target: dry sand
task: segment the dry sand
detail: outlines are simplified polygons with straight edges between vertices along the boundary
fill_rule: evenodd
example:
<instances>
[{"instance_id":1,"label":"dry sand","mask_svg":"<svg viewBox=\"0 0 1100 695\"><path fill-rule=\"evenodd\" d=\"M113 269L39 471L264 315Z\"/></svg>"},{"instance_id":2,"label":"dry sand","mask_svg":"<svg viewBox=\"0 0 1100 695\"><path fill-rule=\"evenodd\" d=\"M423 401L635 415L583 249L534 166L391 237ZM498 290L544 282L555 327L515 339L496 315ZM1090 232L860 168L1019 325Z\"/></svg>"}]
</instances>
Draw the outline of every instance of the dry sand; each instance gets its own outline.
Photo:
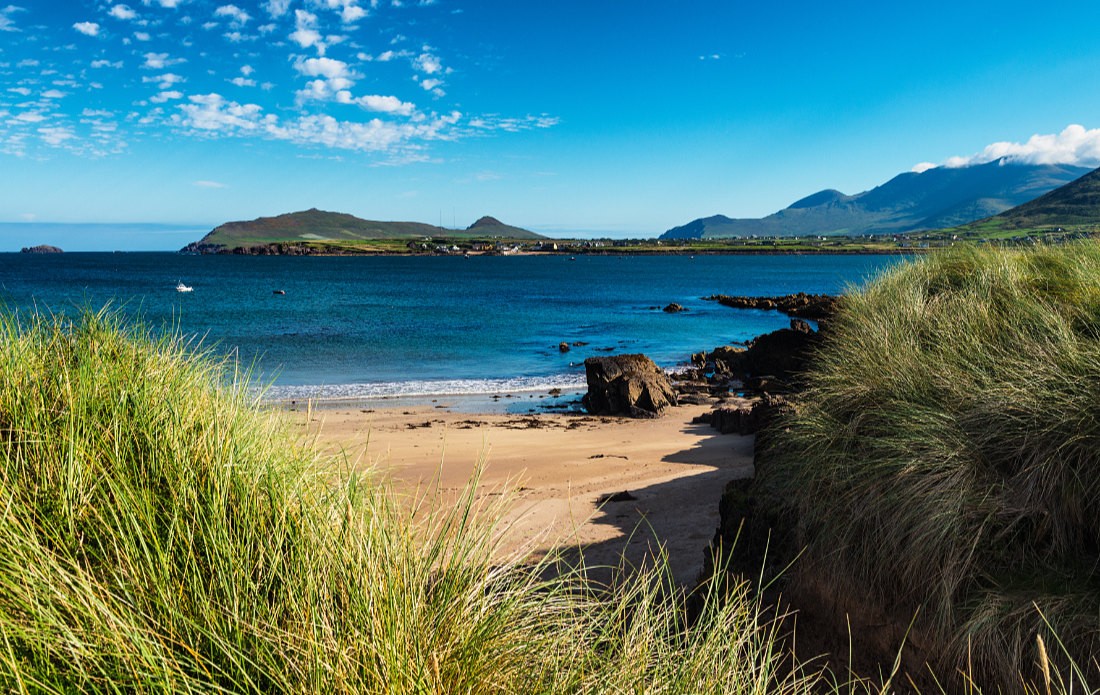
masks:
<instances>
[{"instance_id":1,"label":"dry sand","mask_svg":"<svg viewBox=\"0 0 1100 695\"><path fill-rule=\"evenodd\" d=\"M614 566L623 556L637 567L661 544L667 549L676 580L687 585L695 581L703 565L704 551L718 523L718 503L726 481L752 475L752 436L721 435L708 426L691 424L692 417L709 410L709 406L684 406L672 409L659 419L637 420L562 414L517 415L456 413L440 408L314 410L309 425L323 446L344 451L356 467L380 467L399 493L411 495L437 490L443 500L468 484L480 460L487 462L476 493L482 497L504 494L510 497L505 552L528 549L537 553L563 543L582 548L587 563ZM628 492L634 499L599 503L600 496Z\"/></svg>"}]
</instances>

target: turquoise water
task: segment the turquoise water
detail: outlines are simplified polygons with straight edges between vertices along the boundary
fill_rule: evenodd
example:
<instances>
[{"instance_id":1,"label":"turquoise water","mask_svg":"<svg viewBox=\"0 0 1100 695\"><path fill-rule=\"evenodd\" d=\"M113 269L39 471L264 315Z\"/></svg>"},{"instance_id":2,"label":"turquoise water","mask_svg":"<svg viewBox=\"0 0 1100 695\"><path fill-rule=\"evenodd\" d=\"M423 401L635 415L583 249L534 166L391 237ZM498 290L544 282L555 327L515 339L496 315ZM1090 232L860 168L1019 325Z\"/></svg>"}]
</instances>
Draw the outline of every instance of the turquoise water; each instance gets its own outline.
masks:
<instances>
[{"instance_id":1,"label":"turquoise water","mask_svg":"<svg viewBox=\"0 0 1100 695\"><path fill-rule=\"evenodd\" d=\"M685 362L692 352L741 341L789 324L788 318L775 312L731 309L700 299L709 294L770 295L798 292L838 292L901 260L891 256L703 256L649 257L621 256L423 257L290 257L196 256L165 253L69 253L61 255L0 254L0 300L11 309L67 312L110 304L150 325L201 337L204 345L236 355L243 364L252 364L274 398L358 398L424 394L485 394L580 386L585 357L623 352L642 352L669 369ZM689 309L674 315L659 310L672 301ZM562 354L557 346L562 342L587 343ZM174 291L179 280L195 289L189 294Z\"/></svg>"}]
</instances>

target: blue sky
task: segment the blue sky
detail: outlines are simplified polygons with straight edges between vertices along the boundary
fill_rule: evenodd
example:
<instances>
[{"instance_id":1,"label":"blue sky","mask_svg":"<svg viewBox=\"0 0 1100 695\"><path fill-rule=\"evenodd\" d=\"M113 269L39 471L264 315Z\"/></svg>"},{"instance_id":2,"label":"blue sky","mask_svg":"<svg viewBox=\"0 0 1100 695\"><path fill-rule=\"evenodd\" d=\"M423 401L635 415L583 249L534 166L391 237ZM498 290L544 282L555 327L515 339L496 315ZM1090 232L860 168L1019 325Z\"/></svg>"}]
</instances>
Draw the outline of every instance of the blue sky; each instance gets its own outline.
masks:
<instances>
[{"instance_id":1,"label":"blue sky","mask_svg":"<svg viewBox=\"0 0 1100 695\"><path fill-rule=\"evenodd\" d=\"M184 227L175 234L127 227L102 242L105 248L172 248L221 222L316 207L372 218L466 226L483 214L552 235L652 236L702 215L763 216L824 187L858 193L916 166L959 165L1005 155L1021 160L1100 165L1100 2L1066 2L1041 8L1026 2L820 3L670 2L461 0L269 0L260 2L188 0L0 0L0 223L160 223ZM26 225L0 225L0 251L24 244ZM95 248L98 237L90 236L75 246Z\"/></svg>"}]
</instances>

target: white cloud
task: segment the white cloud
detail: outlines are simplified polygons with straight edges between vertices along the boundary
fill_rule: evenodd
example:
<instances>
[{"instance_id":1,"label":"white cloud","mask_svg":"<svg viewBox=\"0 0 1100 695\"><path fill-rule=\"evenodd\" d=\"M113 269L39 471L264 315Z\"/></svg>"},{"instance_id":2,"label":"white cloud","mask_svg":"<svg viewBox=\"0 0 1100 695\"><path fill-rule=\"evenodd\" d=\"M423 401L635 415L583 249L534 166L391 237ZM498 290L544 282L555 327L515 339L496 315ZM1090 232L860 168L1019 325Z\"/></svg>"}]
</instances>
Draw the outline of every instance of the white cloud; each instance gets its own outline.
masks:
<instances>
[{"instance_id":1,"label":"white cloud","mask_svg":"<svg viewBox=\"0 0 1100 695\"><path fill-rule=\"evenodd\" d=\"M144 53L145 62L142 67L149 69L162 69L168 66L186 62L186 59L169 59L168 53Z\"/></svg>"},{"instance_id":2,"label":"white cloud","mask_svg":"<svg viewBox=\"0 0 1100 695\"><path fill-rule=\"evenodd\" d=\"M154 76L142 76L142 83L153 83L157 84L159 89L166 90L179 83L187 81L183 76L173 73L163 73L165 74Z\"/></svg>"},{"instance_id":3,"label":"white cloud","mask_svg":"<svg viewBox=\"0 0 1100 695\"><path fill-rule=\"evenodd\" d=\"M358 0L314 0L315 4L328 9L339 11L342 22L349 24L357 21L367 16L369 12L358 5ZM377 4L376 0L373 4Z\"/></svg>"},{"instance_id":4,"label":"white cloud","mask_svg":"<svg viewBox=\"0 0 1100 695\"><path fill-rule=\"evenodd\" d=\"M164 103L170 100L176 100L180 99L184 96L179 90L169 90L167 91L162 91L158 94L150 98L151 103Z\"/></svg>"},{"instance_id":5,"label":"white cloud","mask_svg":"<svg viewBox=\"0 0 1100 695\"><path fill-rule=\"evenodd\" d=\"M294 65L300 74L312 77L323 77L327 79L344 78L350 78L355 76L349 69L348 64L339 60L321 57L321 58L299 59Z\"/></svg>"},{"instance_id":6,"label":"white cloud","mask_svg":"<svg viewBox=\"0 0 1100 695\"><path fill-rule=\"evenodd\" d=\"M929 162L922 162L917 164L912 167L911 172L916 173L922 173L926 171L937 167L937 165L933 163Z\"/></svg>"},{"instance_id":7,"label":"white cloud","mask_svg":"<svg viewBox=\"0 0 1100 695\"><path fill-rule=\"evenodd\" d=\"M216 17L227 17L234 26L242 26L248 22L251 18L247 12L235 5L230 4L221 6L216 9L214 13Z\"/></svg>"},{"instance_id":8,"label":"white cloud","mask_svg":"<svg viewBox=\"0 0 1100 695\"><path fill-rule=\"evenodd\" d=\"M147 42L151 40L151 36L146 32L134 32L134 38L139 41L143 42Z\"/></svg>"},{"instance_id":9,"label":"white cloud","mask_svg":"<svg viewBox=\"0 0 1100 695\"><path fill-rule=\"evenodd\" d=\"M0 9L0 31L11 32L17 32L21 30L16 26L11 16L18 12L24 11L24 8L18 7L13 5L9 5Z\"/></svg>"},{"instance_id":10,"label":"white cloud","mask_svg":"<svg viewBox=\"0 0 1100 695\"><path fill-rule=\"evenodd\" d=\"M190 103L178 106L179 112L170 120L174 125L207 136L256 136L299 144L358 151L386 153L406 161L417 158L423 142L435 140L453 140L461 134L457 126L462 117L461 113L433 114L411 122L396 123L375 118L365 122L339 120L329 115L309 115L283 121L273 114L264 114L262 107L228 100L217 94L189 96Z\"/></svg>"},{"instance_id":11,"label":"white cloud","mask_svg":"<svg viewBox=\"0 0 1100 695\"><path fill-rule=\"evenodd\" d=\"M156 0L156 2L160 7L168 9L175 8L187 0ZM150 5L152 0L142 0L146 6Z\"/></svg>"},{"instance_id":12,"label":"white cloud","mask_svg":"<svg viewBox=\"0 0 1100 695\"><path fill-rule=\"evenodd\" d=\"M390 50L384 52L376 57L376 60L380 62L388 62L394 59L397 55L394 51Z\"/></svg>"},{"instance_id":13,"label":"white cloud","mask_svg":"<svg viewBox=\"0 0 1100 695\"><path fill-rule=\"evenodd\" d=\"M18 94L22 96L28 96L31 94L31 90L26 87L14 87L9 89L6 91L12 92Z\"/></svg>"},{"instance_id":14,"label":"white cloud","mask_svg":"<svg viewBox=\"0 0 1100 695\"><path fill-rule=\"evenodd\" d=\"M494 114L471 118L468 123L469 127L477 131L492 131L519 132L538 128L541 129L553 127L561 123L559 118L545 114L536 116L530 115L523 117L502 117Z\"/></svg>"},{"instance_id":15,"label":"white cloud","mask_svg":"<svg viewBox=\"0 0 1100 695\"><path fill-rule=\"evenodd\" d=\"M33 111L27 111L29 112L24 112L15 116L15 120L24 123L37 123L46 120L47 117L39 112Z\"/></svg>"},{"instance_id":16,"label":"white cloud","mask_svg":"<svg viewBox=\"0 0 1100 695\"><path fill-rule=\"evenodd\" d=\"M46 99L57 99L66 96L66 93L60 91L55 89L51 89L42 93L42 97Z\"/></svg>"},{"instance_id":17,"label":"white cloud","mask_svg":"<svg viewBox=\"0 0 1100 695\"><path fill-rule=\"evenodd\" d=\"M355 100L359 105L371 111L407 116L412 114L415 110L415 105L407 102L403 102L395 96L368 95Z\"/></svg>"},{"instance_id":18,"label":"white cloud","mask_svg":"<svg viewBox=\"0 0 1100 695\"><path fill-rule=\"evenodd\" d=\"M429 53L422 53L413 62L414 67L419 71L429 75L433 75L442 72L442 65L439 58Z\"/></svg>"},{"instance_id":19,"label":"white cloud","mask_svg":"<svg viewBox=\"0 0 1100 695\"><path fill-rule=\"evenodd\" d=\"M37 131L44 143L56 147L60 146L67 141L76 137L71 127L65 126L51 126L39 128Z\"/></svg>"},{"instance_id":20,"label":"white cloud","mask_svg":"<svg viewBox=\"0 0 1100 695\"><path fill-rule=\"evenodd\" d=\"M241 104L231 101L226 101L220 94L212 93L204 95L194 95L188 98L191 103L179 106L183 116L177 118L177 123L188 128L212 133L221 131L231 134L241 131L247 132L260 130L268 117L262 117L262 107L255 104Z\"/></svg>"},{"instance_id":21,"label":"white cloud","mask_svg":"<svg viewBox=\"0 0 1100 695\"><path fill-rule=\"evenodd\" d=\"M255 80L250 79L243 77L239 76L229 80L233 84L240 87L251 87L256 86Z\"/></svg>"},{"instance_id":22,"label":"white cloud","mask_svg":"<svg viewBox=\"0 0 1100 695\"><path fill-rule=\"evenodd\" d=\"M195 187L210 189L223 189L228 187L226 184L214 181L206 180L197 180L192 183Z\"/></svg>"},{"instance_id":23,"label":"white cloud","mask_svg":"<svg viewBox=\"0 0 1100 695\"><path fill-rule=\"evenodd\" d=\"M249 76L254 73L254 68L249 65L244 65L240 68L240 72L245 76Z\"/></svg>"},{"instance_id":24,"label":"white cloud","mask_svg":"<svg viewBox=\"0 0 1100 695\"><path fill-rule=\"evenodd\" d=\"M290 4L290 0L268 0L264 3L264 7L271 17L278 18L283 16L287 13Z\"/></svg>"},{"instance_id":25,"label":"white cloud","mask_svg":"<svg viewBox=\"0 0 1100 695\"><path fill-rule=\"evenodd\" d=\"M100 26L96 23L90 22L79 22L72 25L75 30L87 36L97 36L100 30Z\"/></svg>"},{"instance_id":26,"label":"white cloud","mask_svg":"<svg viewBox=\"0 0 1100 695\"><path fill-rule=\"evenodd\" d=\"M137 13L125 4L119 4L113 6L109 12L109 15L120 20L131 20L137 18Z\"/></svg>"},{"instance_id":27,"label":"white cloud","mask_svg":"<svg viewBox=\"0 0 1100 695\"><path fill-rule=\"evenodd\" d=\"M289 38L303 48L315 47L322 57L325 53L326 47L322 40L321 34L316 30L317 16L303 10L295 10L295 22L296 30L290 34Z\"/></svg>"},{"instance_id":28,"label":"white cloud","mask_svg":"<svg viewBox=\"0 0 1100 695\"><path fill-rule=\"evenodd\" d=\"M121 69L123 67L123 63L119 61L112 62L112 61L100 59L101 60L95 60L90 64L92 68L98 68L109 67L117 69Z\"/></svg>"},{"instance_id":29,"label":"white cloud","mask_svg":"<svg viewBox=\"0 0 1100 695\"><path fill-rule=\"evenodd\" d=\"M957 156L949 158L942 164L950 169L987 163L1000 160L1015 163L1040 164L1059 164L1092 167L1100 167L1100 129L1087 129L1080 125L1071 124L1058 134L1034 134L1024 143L1003 141L992 143L979 152L969 156Z\"/></svg>"}]
</instances>

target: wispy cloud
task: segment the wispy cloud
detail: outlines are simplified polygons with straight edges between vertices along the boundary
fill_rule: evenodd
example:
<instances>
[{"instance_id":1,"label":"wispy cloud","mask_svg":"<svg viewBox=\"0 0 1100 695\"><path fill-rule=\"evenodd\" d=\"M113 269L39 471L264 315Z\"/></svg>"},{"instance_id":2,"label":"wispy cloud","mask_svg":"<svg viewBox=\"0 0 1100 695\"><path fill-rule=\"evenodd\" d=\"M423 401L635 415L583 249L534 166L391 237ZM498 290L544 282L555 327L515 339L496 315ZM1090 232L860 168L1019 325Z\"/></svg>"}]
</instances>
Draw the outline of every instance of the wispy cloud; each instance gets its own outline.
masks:
<instances>
[{"instance_id":1,"label":"wispy cloud","mask_svg":"<svg viewBox=\"0 0 1100 695\"><path fill-rule=\"evenodd\" d=\"M227 5L219 6L214 13L216 17L224 18L228 18L231 24L238 27L245 25L252 17L244 10L234 5Z\"/></svg>"},{"instance_id":2,"label":"wispy cloud","mask_svg":"<svg viewBox=\"0 0 1100 695\"><path fill-rule=\"evenodd\" d=\"M1100 167L1100 129L1086 129L1083 125L1071 124L1058 134L1034 134L1024 143L1005 141L992 143L979 152L968 156L953 156L944 161L942 167L957 168L978 165L1000 160L1012 163L1041 164L1059 164L1092 167ZM913 167L913 171L925 171L936 166L926 161Z\"/></svg>"},{"instance_id":3,"label":"wispy cloud","mask_svg":"<svg viewBox=\"0 0 1100 695\"><path fill-rule=\"evenodd\" d=\"M17 13L25 10L23 8L12 5L0 8L0 31L9 32L18 32L21 30L16 26L12 16Z\"/></svg>"},{"instance_id":4,"label":"wispy cloud","mask_svg":"<svg viewBox=\"0 0 1100 695\"><path fill-rule=\"evenodd\" d=\"M223 189L228 187L227 184L209 180L196 180L192 185L199 188L212 189Z\"/></svg>"}]
</instances>

